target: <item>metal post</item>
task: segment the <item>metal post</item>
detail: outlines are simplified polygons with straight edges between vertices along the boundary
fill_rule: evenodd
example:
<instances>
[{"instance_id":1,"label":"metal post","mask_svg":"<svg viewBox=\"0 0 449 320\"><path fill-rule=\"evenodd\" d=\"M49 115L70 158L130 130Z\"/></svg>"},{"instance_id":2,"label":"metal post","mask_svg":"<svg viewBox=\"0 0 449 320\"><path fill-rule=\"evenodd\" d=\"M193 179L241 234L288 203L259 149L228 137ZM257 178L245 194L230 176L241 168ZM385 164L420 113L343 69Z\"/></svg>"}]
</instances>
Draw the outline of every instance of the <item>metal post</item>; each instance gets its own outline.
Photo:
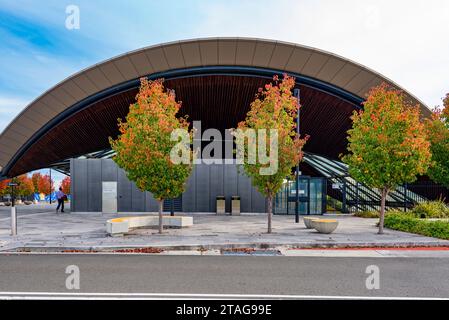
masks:
<instances>
[{"instance_id":1,"label":"metal post","mask_svg":"<svg viewBox=\"0 0 449 320\"><path fill-rule=\"evenodd\" d=\"M12 198L11 203L11 236L16 236L17 234L17 217L15 204L15 200L14 185L11 185L11 194Z\"/></svg>"},{"instance_id":2,"label":"metal post","mask_svg":"<svg viewBox=\"0 0 449 320\"><path fill-rule=\"evenodd\" d=\"M295 222L299 224L299 163L297 163L296 168L296 183L295 181L296 186L295 217ZM300 131L300 92L299 88L295 88L293 92L294 97L296 97L297 101L297 108L298 106L296 121L296 132L299 137Z\"/></svg>"},{"instance_id":3,"label":"metal post","mask_svg":"<svg viewBox=\"0 0 449 320\"><path fill-rule=\"evenodd\" d=\"M174 200L175 199L171 198L171 211L170 215L173 216L174 216Z\"/></svg>"},{"instance_id":4,"label":"metal post","mask_svg":"<svg viewBox=\"0 0 449 320\"><path fill-rule=\"evenodd\" d=\"M307 206L307 214L310 215L310 178L311 180L310 176L307 180L307 203L308 201Z\"/></svg>"},{"instance_id":5,"label":"metal post","mask_svg":"<svg viewBox=\"0 0 449 320\"><path fill-rule=\"evenodd\" d=\"M407 183L405 183L404 186L404 212L407 212Z\"/></svg>"},{"instance_id":6,"label":"metal post","mask_svg":"<svg viewBox=\"0 0 449 320\"><path fill-rule=\"evenodd\" d=\"M345 182L343 182L342 199L342 213L347 213L347 209L346 196L346 180L342 180Z\"/></svg>"}]
</instances>

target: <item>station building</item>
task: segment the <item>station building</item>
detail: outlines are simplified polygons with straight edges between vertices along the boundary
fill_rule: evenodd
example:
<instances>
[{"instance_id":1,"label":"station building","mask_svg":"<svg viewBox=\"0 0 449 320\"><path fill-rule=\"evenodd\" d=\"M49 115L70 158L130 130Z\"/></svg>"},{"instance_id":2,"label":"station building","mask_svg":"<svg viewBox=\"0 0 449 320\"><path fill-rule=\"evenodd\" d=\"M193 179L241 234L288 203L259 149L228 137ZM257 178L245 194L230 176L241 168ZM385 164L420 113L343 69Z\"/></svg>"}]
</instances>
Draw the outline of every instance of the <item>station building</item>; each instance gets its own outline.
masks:
<instances>
[{"instance_id":1,"label":"station building","mask_svg":"<svg viewBox=\"0 0 449 320\"><path fill-rule=\"evenodd\" d=\"M157 211L157 205L151 194L140 192L113 161L108 139L118 135L117 119L126 117L130 106L135 100L141 77L152 79L164 78L166 87L175 91L177 100L182 102L181 115L189 115L189 121L200 120L203 130L214 127L222 132L243 120L258 89L271 81L273 76L285 73L295 77L301 103L300 126L301 134L308 134L310 138L305 147L305 160L300 164L299 207L302 214L313 214L326 212L329 201L338 201L348 210L369 201L374 203L380 199L379 194L354 181L348 176L346 166L338 160L347 150L347 132L351 125L350 117L355 110L360 110L365 97L371 88L384 82L403 91L407 99L415 104L420 104L422 117L429 117L431 113L427 106L410 93L382 75L355 62L329 52L297 44L253 38L207 38L171 42L138 49L96 64L69 77L48 90L28 105L10 124L0 136L0 174L1 178L12 177L37 169L50 167L70 175L72 183L71 212L136 212ZM215 212L216 196L226 196L226 210L230 211L230 197L240 196L242 212L265 212L266 204L264 197L252 187L250 180L240 172L235 164L229 164L197 165L189 179L185 193L174 201L175 210L185 212ZM292 214L296 203L293 196L296 192L295 183L286 180L285 187L276 198L275 213ZM429 197L429 189L419 191L410 187L397 190L390 195L390 203L404 201L405 205Z\"/></svg>"}]
</instances>

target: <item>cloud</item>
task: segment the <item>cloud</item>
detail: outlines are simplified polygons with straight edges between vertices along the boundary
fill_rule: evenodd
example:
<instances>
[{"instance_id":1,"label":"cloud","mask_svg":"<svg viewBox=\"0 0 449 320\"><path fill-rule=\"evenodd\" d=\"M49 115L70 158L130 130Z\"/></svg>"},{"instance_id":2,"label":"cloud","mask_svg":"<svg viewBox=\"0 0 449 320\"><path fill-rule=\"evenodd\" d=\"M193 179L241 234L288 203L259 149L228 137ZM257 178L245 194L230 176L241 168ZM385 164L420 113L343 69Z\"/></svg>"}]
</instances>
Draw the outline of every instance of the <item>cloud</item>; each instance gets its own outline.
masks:
<instances>
[{"instance_id":1,"label":"cloud","mask_svg":"<svg viewBox=\"0 0 449 320\"><path fill-rule=\"evenodd\" d=\"M3 0L0 11L0 99L10 102L0 105L0 131L21 111L27 101L31 101L43 92L73 73L118 54L157 43L181 39L212 36L247 36L289 41L330 51L365 65L385 75L417 96L431 107L441 103L441 98L449 89L449 27L449 0L410 1L400 0L391 1L383 0L336 0L268 1L264 0L188 1L164 2L133 1L119 2L102 0L86 1L51 0L37 4L32 0ZM70 31L65 28L65 7L70 4L78 4L80 9L80 29Z\"/></svg>"},{"instance_id":2,"label":"cloud","mask_svg":"<svg viewBox=\"0 0 449 320\"><path fill-rule=\"evenodd\" d=\"M318 1L281 1L244 1L209 2L200 8L202 18L197 25L195 33L199 36L245 36L266 38L293 42L322 49L333 52L367 66L385 75L419 97L430 106L442 103L440 97L449 90L449 29L447 25L449 18L449 1L441 0L428 1L378 0L359 1L355 0L337 1L332 0Z\"/></svg>"},{"instance_id":3,"label":"cloud","mask_svg":"<svg viewBox=\"0 0 449 320\"><path fill-rule=\"evenodd\" d=\"M0 134L15 116L22 111L25 107L30 101L19 97L4 97L0 96Z\"/></svg>"}]
</instances>

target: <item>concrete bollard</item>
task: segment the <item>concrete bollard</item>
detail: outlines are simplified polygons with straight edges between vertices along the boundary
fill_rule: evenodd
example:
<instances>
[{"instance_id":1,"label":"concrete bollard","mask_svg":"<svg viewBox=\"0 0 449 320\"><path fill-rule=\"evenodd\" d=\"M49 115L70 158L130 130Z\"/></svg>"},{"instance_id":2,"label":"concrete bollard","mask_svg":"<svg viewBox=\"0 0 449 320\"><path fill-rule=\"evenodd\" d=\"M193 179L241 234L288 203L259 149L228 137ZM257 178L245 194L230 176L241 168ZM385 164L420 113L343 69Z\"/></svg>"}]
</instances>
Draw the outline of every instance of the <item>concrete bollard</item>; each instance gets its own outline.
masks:
<instances>
[{"instance_id":1,"label":"concrete bollard","mask_svg":"<svg viewBox=\"0 0 449 320\"><path fill-rule=\"evenodd\" d=\"M11 236L16 236L17 234L17 217L16 208L15 206L11 206Z\"/></svg>"}]
</instances>

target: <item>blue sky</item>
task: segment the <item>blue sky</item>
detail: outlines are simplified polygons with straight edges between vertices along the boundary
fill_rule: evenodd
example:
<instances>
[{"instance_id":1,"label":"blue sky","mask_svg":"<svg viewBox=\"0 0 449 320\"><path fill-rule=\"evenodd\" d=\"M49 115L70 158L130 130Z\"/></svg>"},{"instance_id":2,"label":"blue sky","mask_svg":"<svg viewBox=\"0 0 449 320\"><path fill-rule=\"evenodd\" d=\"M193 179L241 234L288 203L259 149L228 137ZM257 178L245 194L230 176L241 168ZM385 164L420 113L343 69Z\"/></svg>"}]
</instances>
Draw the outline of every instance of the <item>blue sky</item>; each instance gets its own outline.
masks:
<instances>
[{"instance_id":1,"label":"blue sky","mask_svg":"<svg viewBox=\"0 0 449 320\"><path fill-rule=\"evenodd\" d=\"M125 1L103 0L78 1L52 0L40 1L0 0L0 132L30 102L47 89L79 70L121 53L157 43L198 37L219 36L245 36L290 41L334 52L363 64L385 75L412 92L431 107L441 104L441 98L449 89L449 0L410 1L398 0L342 0L266 1L260 0L146 1L129 0ZM77 5L80 10L80 30L68 30L65 26L67 5Z\"/></svg>"}]
</instances>

